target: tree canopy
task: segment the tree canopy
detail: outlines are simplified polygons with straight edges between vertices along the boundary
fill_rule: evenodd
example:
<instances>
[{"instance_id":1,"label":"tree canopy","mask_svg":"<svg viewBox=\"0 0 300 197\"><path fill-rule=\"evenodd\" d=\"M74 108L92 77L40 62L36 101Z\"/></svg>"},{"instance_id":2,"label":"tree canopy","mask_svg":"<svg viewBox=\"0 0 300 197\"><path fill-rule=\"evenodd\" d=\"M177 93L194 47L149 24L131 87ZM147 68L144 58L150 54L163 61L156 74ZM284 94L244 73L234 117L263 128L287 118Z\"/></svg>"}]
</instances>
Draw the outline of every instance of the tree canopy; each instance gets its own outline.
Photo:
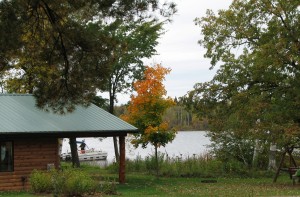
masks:
<instances>
[{"instance_id":1,"label":"tree canopy","mask_svg":"<svg viewBox=\"0 0 300 197\"><path fill-rule=\"evenodd\" d=\"M141 79L142 76L145 69L142 59L145 58L149 58L156 53L155 47L158 43L158 39L162 32L162 27L163 23L151 21L152 22L136 23L129 23L125 24L120 22L115 23L109 26L109 30L107 31L114 42L114 46L111 52L110 56L111 62L109 80L107 88L102 90L109 92L110 104L110 112L113 113L114 101L117 101L116 94L119 93L128 93L128 91L132 89L132 85L135 80Z\"/></svg>"},{"instance_id":2,"label":"tree canopy","mask_svg":"<svg viewBox=\"0 0 300 197\"><path fill-rule=\"evenodd\" d=\"M131 0L127 1L117 0L101 0L93 1L89 0L69 1L56 0L50 1L39 0L35 1L29 0L2 0L0 4L0 72L1 76L5 70L16 69L21 71L21 78L27 82L29 89L33 92L37 99L37 105L40 107L50 107L59 112L71 111L76 104L88 105L94 97L97 89L106 85L108 78L112 59L110 57L114 47L112 38L107 36L106 27L117 21L142 23L145 22L158 21L159 16L166 20L175 12L175 5L172 3L165 3L161 4L155 0L145 0L139 1Z\"/></svg>"},{"instance_id":3,"label":"tree canopy","mask_svg":"<svg viewBox=\"0 0 300 197\"><path fill-rule=\"evenodd\" d=\"M220 10L217 15L208 9L205 17L196 19L196 23L201 27L201 31L204 36L199 42L206 50L205 57L211 59L212 68L217 66L217 73L210 82L196 84L190 94L190 98L200 116L209 118L211 129L214 133L232 132L240 136L266 139L270 142L278 142L282 140L286 143L292 140L288 136L299 135L300 114L298 109L300 105L299 99L300 93L299 79L300 69L299 60L300 56L300 25L300 12L298 0L291 0L287 2L283 0L235 0L227 10Z\"/></svg>"}]
</instances>

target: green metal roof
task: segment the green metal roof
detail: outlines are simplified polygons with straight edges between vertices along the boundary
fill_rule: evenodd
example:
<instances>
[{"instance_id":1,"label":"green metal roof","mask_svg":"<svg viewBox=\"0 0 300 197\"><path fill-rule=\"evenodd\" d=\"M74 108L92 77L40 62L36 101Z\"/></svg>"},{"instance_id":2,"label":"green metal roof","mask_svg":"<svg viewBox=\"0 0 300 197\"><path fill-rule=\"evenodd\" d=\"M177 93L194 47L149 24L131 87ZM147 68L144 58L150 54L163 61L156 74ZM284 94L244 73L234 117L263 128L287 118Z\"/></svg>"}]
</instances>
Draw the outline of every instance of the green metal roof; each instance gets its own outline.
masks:
<instances>
[{"instance_id":1,"label":"green metal roof","mask_svg":"<svg viewBox=\"0 0 300 197\"><path fill-rule=\"evenodd\" d=\"M100 108L93 104L86 108L81 106L76 107L75 111L69 114L61 115L51 112L47 112L36 107L35 103L35 99L32 95L26 94L0 94L0 134L33 133L51 133L74 132L72 133L81 132L120 132L124 131L124 133L136 132L137 128L129 124L124 121Z\"/></svg>"}]
</instances>

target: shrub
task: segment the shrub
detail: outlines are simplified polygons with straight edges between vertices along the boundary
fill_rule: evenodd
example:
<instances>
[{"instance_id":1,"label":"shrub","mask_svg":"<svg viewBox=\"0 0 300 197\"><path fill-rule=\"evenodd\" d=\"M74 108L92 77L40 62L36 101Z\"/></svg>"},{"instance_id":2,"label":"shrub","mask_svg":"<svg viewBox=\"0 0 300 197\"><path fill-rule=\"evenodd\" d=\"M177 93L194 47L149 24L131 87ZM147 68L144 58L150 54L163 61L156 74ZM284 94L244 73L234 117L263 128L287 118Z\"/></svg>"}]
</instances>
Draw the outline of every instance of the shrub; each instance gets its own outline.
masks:
<instances>
[{"instance_id":1,"label":"shrub","mask_svg":"<svg viewBox=\"0 0 300 197\"><path fill-rule=\"evenodd\" d=\"M117 193L115 181L111 181L108 179L106 180L102 182L101 181L100 187L100 191L105 194L108 195L116 195Z\"/></svg>"},{"instance_id":2,"label":"shrub","mask_svg":"<svg viewBox=\"0 0 300 197\"><path fill-rule=\"evenodd\" d=\"M82 171L78 170L69 170L71 171L67 171L67 173L64 188L64 193L69 196L79 196L85 194L94 193L96 190L97 186L96 182L92 178Z\"/></svg>"},{"instance_id":3,"label":"shrub","mask_svg":"<svg viewBox=\"0 0 300 197\"><path fill-rule=\"evenodd\" d=\"M97 188L97 184L95 180L94 180L86 173L77 169L68 169L64 171L51 170L50 172L39 171L34 169L30 177L31 188L34 193L53 193L54 196L66 195L67 196L82 196L86 194L91 194L95 192Z\"/></svg>"},{"instance_id":4,"label":"shrub","mask_svg":"<svg viewBox=\"0 0 300 197\"><path fill-rule=\"evenodd\" d=\"M48 193L52 191L53 189L51 182L51 174L48 172L44 172L36 170L35 170L31 173L30 180L31 188L34 193Z\"/></svg>"},{"instance_id":5,"label":"shrub","mask_svg":"<svg viewBox=\"0 0 300 197\"><path fill-rule=\"evenodd\" d=\"M62 173L61 171L53 170L51 172L51 179L52 177L51 181L53 188L52 193L53 191L54 196L58 196L63 193L64 193L64 190L66 178L66 173Z\"/></svg>"}]
</instances>

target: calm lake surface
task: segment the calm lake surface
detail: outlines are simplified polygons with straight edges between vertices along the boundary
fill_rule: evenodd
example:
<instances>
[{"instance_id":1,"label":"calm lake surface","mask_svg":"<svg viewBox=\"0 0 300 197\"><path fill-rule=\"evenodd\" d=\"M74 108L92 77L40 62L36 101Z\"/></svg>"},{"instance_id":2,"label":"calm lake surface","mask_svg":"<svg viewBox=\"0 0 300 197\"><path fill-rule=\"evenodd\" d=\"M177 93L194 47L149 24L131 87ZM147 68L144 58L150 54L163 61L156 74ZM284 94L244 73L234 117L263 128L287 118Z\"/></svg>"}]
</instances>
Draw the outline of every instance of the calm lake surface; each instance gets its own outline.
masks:
<instances>
[{"instance_id":1,"label":"calm lake surface","mask_svg":"<svg viewBox=\"0 0 300 197\"><path fill-rule=\"evenodd\" d=\"M199 155L206 153L208 150L207 146L210 142L209 138L205 136L207 132L203 131L179 131L176 136L172 143L167 144L166 147L160 147L159 152L166 154L170 157L181 157L185 158L189 156L193 156L194 154ZM102 150L108 152L107 162L113 162L115 157L114 156L114 152L113 141L112 137L102 139L100 142L99 138L77 138L77 141L80 141L84 139L86 144L89 149L93 148L96 150ZM147 156L154 154L154 150L153 146L149 145L146 149L140 147L136 149L129 143L131 142L126 142L126 158L134 159L138 156L144 158ZM70 148L68 139L64 139L63 143L62 152L70 152Z\"/></svg>"}]
</instances>

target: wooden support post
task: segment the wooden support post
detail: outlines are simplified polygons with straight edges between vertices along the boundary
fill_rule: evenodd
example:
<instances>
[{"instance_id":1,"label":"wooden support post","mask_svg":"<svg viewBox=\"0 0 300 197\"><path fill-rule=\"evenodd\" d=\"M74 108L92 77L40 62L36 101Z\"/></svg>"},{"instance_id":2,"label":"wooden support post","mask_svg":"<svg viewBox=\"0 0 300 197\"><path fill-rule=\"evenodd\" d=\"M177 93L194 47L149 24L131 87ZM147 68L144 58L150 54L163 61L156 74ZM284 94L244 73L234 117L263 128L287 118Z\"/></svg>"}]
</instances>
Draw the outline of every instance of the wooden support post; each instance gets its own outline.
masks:
<instances>
[{"instance_id":1,"label":"wooden support post","mask_svg":"<svg viewBox=\"0 0 300 197\"><path fill-rule=\"evenodd\" d=\"M124 184L125 182L125 166L126 168L125 159L125 136L119 136L119 146L120 152L119 150L120 154L119 167L119 182L120 184Z\"/></svg>"}]
</instances>

